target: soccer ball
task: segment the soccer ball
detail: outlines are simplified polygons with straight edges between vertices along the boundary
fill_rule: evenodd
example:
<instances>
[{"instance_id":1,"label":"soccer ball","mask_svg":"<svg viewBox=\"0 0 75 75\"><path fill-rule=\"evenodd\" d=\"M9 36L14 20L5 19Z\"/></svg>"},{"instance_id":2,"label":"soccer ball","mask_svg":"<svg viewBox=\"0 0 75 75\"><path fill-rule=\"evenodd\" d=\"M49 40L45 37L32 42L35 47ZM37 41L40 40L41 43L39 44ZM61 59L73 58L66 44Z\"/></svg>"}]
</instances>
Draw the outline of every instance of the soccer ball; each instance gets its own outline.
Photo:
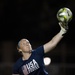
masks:
<instances>
[{"instance_id":1,"label":"soccer ball","mask_svg":"<svg viewBox=\"0 0 75 75\"><path fill-rule=\"evenodd\" d=\"M72 19L72 11L68 8L65 7L60 9L59 10L57 13L57 19L61 22L70 22Z\"/></svg>"}]
</instances>

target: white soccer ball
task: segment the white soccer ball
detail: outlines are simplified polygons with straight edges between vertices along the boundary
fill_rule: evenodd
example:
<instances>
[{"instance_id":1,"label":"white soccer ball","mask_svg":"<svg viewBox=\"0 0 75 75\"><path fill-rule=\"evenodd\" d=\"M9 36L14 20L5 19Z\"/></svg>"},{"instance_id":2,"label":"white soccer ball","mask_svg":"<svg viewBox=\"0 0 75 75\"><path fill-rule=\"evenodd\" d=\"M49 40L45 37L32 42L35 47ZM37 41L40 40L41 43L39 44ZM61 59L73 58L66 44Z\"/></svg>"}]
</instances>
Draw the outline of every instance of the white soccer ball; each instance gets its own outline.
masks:
<instances>
[{"instance_id":1,"label":"white soccer ball","mask_svg":"<svg viewBox=\"0 0 75 75\"><path fill-rule=\"evenodd\" d=\"M73 17L72 12L69 8L64 7L64 8L59 9L59 11L57 13L57 19L62 22L70 22L72 19L72 15Z\"/></svg>"}]
</instances>

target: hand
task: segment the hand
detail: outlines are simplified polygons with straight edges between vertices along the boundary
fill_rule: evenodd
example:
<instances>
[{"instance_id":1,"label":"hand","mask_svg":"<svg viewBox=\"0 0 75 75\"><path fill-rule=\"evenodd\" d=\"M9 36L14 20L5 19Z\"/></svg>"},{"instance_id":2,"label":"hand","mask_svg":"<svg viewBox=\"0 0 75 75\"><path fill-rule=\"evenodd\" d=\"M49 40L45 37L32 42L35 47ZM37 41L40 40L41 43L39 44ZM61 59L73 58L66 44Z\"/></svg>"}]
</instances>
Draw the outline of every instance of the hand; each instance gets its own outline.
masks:
<instances>
[{"instance_id":1,"label":"hand","mask_svg":"<svg viewBox=\"0 0 75 75\"><path fill-rule=\"evenodd\" d=\"M68 21L67 23L63 22L59 22L59 25L61 29L60 31L62 35L66 33L68 29Z\"/></svg>"}]
</instances>

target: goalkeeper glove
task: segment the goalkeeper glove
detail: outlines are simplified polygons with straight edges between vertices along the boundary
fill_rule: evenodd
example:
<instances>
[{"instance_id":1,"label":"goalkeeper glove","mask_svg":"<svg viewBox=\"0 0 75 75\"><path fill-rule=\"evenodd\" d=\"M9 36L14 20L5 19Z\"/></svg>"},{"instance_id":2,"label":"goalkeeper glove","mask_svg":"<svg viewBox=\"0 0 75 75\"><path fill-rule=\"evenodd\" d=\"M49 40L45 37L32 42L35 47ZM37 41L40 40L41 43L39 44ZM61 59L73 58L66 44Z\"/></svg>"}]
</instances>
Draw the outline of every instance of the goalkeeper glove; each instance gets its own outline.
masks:
<instances>
[{"instance_id":1,"label":"goalkeeper glove","mask_svg":"<svg viewBox=\"0 0 75 75\"><path fill-rule=\"evenodd\" d=\"M67 32L68 28L68 22L64 23L66 22L59 22L59 25L61 29L60 32L61 35L63 35Z\"/></svg>"}]
</instances>

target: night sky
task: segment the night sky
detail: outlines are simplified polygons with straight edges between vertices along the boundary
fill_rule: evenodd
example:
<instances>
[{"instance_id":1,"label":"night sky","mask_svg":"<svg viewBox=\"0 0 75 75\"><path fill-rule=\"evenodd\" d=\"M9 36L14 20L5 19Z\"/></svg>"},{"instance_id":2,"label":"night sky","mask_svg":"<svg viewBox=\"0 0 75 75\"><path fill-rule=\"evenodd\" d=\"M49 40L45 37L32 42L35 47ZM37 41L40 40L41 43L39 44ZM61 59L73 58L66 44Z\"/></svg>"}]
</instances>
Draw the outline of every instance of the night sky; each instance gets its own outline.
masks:
<instances>
[{"instance_id":1,"label":"night sky","mask_svg":"<svg viewBox=\"0 0 75 75\"><path fill-rule=\"evenodd\" d=\"M75 11L73 10L75 10L74 5L73 6L74 1L68 0L56 0L58 1L52 0L53 1L46 0L42 1L44 0L31 0L33 1L27 0L22 0L16 1L18 0L14 1L16 0L13 1L8 0L4 1L1 1L0 4L0 31L1 37L0 35L0 40L17 40L24 37L29 39L32 40L38 41L41 40L43 41L50 38L54 35L59 31L59 27L57 18L56 17L57 11L62 7L67 7L71 9L73 13L73 18L71 22L69 24L69 29L67 34L69 35L66 35L67 39L72 40L70 41L74 40L75 42L74 37L75 27L74 22L75 18L74 20L74 15Z\"/></svg>"}]
</instances>

